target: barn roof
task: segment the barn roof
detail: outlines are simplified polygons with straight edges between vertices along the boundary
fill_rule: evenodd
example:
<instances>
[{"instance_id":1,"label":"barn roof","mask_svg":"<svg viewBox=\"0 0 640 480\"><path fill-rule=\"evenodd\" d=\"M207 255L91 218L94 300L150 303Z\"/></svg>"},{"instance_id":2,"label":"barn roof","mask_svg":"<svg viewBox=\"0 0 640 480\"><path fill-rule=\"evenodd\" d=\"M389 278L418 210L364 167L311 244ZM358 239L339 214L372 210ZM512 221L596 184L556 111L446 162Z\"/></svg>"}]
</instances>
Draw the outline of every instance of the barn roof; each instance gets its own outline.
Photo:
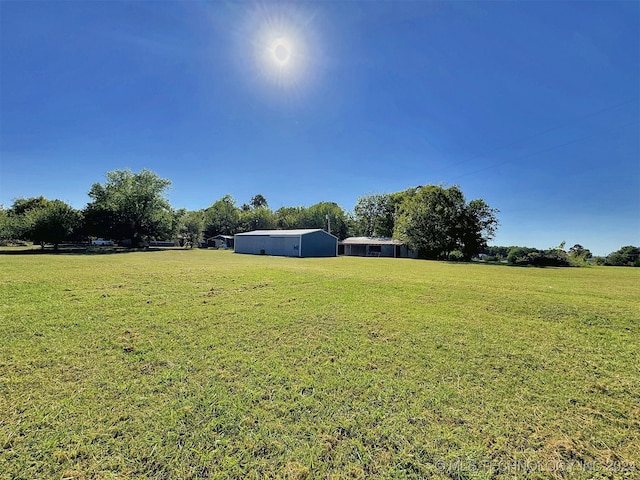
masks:
<instances>
[{"instance_id":1,"label":"barn roof","mask_svg":"<svg viewBox=\"0 0 640 480\"><path fill-rule=\"evenodd\" d=\"M324 232L324 230L318 229L293 229L289 230L258 230L236 234L236 236L298 236L311 233L320 231Z\"/></svg>"},{"instance_id":2,"label":"barn roof","mask_svg":"<svg viewBox=\"0 0 640 480\"><path fill-rule=\"evenodd\" d=\"M340 243L346 245L403 245L404 243L397 239L393 239L389 237L350 237L341 241Z\"/></svg>"}]
</instances>

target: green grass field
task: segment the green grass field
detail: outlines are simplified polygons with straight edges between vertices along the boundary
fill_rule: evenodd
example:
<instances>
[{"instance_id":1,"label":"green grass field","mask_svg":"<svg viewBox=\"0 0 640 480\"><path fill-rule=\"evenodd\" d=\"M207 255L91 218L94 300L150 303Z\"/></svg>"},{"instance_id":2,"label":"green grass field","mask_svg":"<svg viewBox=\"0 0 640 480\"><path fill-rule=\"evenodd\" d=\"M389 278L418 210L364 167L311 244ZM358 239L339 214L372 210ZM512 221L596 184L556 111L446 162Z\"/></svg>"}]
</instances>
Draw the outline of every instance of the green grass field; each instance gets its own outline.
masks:
<instances>
[{"instance_id":1,"label":"green grass field","mask_svg":"<svg viewBox=\"0 0 640 480\"><path fill-rule=\"evenodd\" d=\"M546 269L375 258L296 259L239 255L230 252L171 250L99 255L0 255L0 479L118 478L163 479L210 478L426 478L457 479L558 478L640 478L640 269L606 267Z\"/></svg>"}]
</instances>

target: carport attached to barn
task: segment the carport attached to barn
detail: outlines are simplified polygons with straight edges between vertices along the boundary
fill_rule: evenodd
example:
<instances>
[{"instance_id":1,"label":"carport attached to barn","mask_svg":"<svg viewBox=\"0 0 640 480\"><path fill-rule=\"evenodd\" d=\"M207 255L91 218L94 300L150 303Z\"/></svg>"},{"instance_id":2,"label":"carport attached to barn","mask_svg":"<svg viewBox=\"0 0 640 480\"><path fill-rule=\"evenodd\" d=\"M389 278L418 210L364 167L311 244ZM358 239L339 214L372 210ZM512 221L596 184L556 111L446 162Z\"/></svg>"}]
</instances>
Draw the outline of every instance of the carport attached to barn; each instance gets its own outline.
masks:
<instances>
[{"instance_id":1,"label":"carport attached to barn","mask_svg":"<svg viewBox=\"0 0 640 480\"><path fill-rule=\"evenodd\" d=\"M416 252L409 250L403 242L397 239L393 239L388 237L350 237L343 240L339 243L339 253L348 256L365 256L388 257L410 257L416 258Z\"/></svg>"}]
</instances>

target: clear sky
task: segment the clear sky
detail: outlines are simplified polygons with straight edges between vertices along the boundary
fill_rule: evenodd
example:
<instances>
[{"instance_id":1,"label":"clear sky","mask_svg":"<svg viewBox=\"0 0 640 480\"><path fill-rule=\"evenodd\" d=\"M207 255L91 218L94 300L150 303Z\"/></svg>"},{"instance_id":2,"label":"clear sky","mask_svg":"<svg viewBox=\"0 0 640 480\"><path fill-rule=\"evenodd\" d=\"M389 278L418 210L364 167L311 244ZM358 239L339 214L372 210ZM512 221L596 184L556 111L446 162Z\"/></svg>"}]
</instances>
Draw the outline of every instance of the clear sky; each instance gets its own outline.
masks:
<instances>
[{"instance_id":1,"label":"clear sky","mask_svg":"<svg viewBox=\"0 0 640 480\"><path fill-rule=\"evenodd\" d=\"M84 208L89 188L111 170L148 168L173 182L169 197L174 208L203 209L228 192L241 204L260 192L273 208L334 201L351 211L359 195L396 191L423 184L460 185L468 200L480 197L499 210L501 226L493 244L545 247L579 243L600 255L629 244L640 245L640 3L636 1L503 2L351 1L318 2L88 1L0 1L0 141L0 205L9 206L15 198L43 195Z\"/></svg>"}]
</instances>

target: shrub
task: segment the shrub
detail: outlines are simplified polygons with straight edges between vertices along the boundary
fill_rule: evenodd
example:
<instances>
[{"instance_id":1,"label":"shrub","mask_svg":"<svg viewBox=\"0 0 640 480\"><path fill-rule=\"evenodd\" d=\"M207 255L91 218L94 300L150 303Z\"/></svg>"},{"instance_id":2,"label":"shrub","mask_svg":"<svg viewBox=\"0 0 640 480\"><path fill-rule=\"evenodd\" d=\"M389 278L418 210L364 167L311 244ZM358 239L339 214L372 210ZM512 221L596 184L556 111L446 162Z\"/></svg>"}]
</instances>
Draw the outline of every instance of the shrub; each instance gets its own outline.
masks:
<instances>
[{"instance_id":1,"label":"shrub","mask_svg":"<svg viewBox=\"0 0 640 480\"><path fill-rule=\"evenodd\" d=\"M537 252L537 250L533 248L523 247L512 247L509 251L507 256L507 260L509 264L516 265L523 265L530 264L532 257L528 256L531 254Z\"/></svg>"},{"instance_id":2,"label":"shrub","mask_svg":"<svg viewBox=\"0 0 640 480\"><path fill-rule=\"evenodd\" d=\"M453 251L449 253L448 260L451 261L457 261L455 262L465 261L465 256L461 251L457 250L453 250Z\"/></svg>"},{"instance_id":3,"label":"shrub","mask_svg":"<svg viewBox=\"0 0 640 480\"><path fill-rule=\"evenodd\" d=\"M507 259L508 263L514 265L554 266L569 266L569 261L566 252L559 248L545 250L543 251L534 248L522 247L513 247L509 252Z\"/></svg>"},{"instance_id":4,"label":"shrub","mask_svg":"<svg viewBox=\"0 0 640 480\"><path fill-rule=\"evenodd\" d=\"M640 248L633 246L625 246L615 252L613 252L607 256L606 261L606 265L621 266L631 266L640 267Z\"/></svg>"}]
</instances>

